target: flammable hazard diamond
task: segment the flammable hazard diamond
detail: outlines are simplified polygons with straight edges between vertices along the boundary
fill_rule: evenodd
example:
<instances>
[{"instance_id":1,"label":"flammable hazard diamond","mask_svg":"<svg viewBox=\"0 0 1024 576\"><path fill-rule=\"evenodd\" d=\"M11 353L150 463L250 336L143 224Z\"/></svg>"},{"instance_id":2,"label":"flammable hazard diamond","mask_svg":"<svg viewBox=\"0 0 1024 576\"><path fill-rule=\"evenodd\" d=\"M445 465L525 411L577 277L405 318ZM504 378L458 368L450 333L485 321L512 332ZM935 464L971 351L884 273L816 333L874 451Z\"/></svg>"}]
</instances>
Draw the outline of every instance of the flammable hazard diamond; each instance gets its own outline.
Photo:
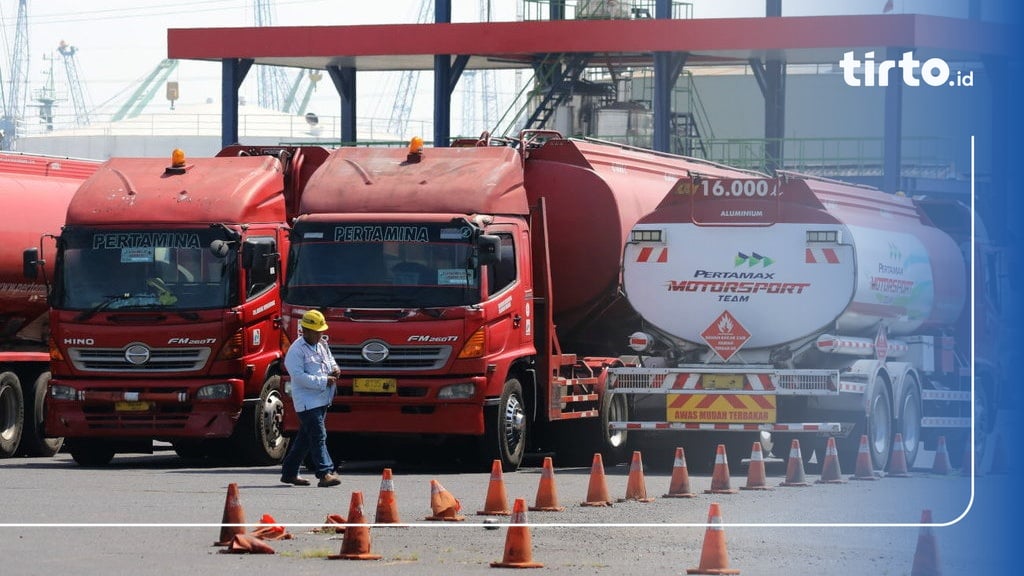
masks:
<instances>
[{"instance_id":1,"label":"flammable hazard diamond","mask_svg":"<svg viewBox=\"0 0 1024 576\"><path fill-rule=\"evenodd\" d=\"M727 311L725 311L701 333L702 338L724 361L728 361L750 338L750 333L740 324L738 320Z\"/></svg>"}]
</instances>

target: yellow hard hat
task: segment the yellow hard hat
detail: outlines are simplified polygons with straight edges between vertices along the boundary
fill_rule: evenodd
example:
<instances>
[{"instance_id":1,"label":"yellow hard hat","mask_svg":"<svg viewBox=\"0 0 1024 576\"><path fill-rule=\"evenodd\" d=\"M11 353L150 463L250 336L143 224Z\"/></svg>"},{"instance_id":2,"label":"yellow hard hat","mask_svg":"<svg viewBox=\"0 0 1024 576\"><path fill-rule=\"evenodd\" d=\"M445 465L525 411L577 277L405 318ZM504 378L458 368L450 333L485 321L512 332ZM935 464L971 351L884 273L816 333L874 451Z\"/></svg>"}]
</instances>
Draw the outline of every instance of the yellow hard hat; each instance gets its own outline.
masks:
<instances>
[{"instance_id":1,"label":"yellow hard hat","mask_svg":"<svg viewBox=\"0 0 1024 576\"><path fill-rule=\"evenodd\" d=\"M319 332L326 331L328 327L324 316L319 310L308 310L303 316L300 324L303 329Z\"/></svg>"}]
</instances>

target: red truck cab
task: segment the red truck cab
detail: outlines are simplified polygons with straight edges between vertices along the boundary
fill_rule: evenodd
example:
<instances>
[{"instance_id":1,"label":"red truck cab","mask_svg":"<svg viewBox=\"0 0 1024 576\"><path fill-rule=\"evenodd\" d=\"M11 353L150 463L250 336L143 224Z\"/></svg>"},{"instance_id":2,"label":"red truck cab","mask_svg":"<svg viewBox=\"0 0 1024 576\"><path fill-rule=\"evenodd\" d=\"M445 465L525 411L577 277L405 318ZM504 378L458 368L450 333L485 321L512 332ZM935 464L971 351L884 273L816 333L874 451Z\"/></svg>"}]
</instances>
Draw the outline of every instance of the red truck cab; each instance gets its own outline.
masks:
<instances>
[{"instance_id":1,"label":"red truck cab","mask_svg":"<svg viewBox=\"0 0 1024 576\"><path fill-rule=\"evenodd\" d=\"M154 440L168 441L180 455L231 454L250 464L272 464L281 460L288 445L280 430L282 407L280 381L283 354L279 289L283 272L280 254L288 250L288 213L305 180L328 153L321 148L254 148L237 146L224 150L219 157L190 159L116 158L107 161L77 192L68 209L66 224L58 242L55 282L51 295L52 378L46 416L46 432L67 438L69 452L80 464L105 464L119 451L151 451Z\"/></svg>"}]
</instances>

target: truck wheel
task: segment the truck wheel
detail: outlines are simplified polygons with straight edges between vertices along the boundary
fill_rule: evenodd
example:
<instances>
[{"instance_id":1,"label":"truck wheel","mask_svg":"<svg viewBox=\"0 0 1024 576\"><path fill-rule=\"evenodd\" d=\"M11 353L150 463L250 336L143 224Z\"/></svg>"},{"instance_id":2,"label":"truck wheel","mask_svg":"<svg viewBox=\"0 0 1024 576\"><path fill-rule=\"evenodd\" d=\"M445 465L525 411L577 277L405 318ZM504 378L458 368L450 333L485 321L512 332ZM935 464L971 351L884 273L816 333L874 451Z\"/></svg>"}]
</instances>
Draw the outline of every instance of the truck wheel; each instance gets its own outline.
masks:
<instances>
[{"instance_id":1,"label":"truck wheel","mask_svg":"<svg viewBox=\"0 0 1024 576\"><path fill-rule=\"evenodd\" d=\"M58 453L63 445L63 438L46 438L44 434L45 401L51 376L49 372L44 372L36 380L34 384L34 393L26 395L25 402L25 426L19 451L28 456L34 456L51 457Z\"/></svg>"},{"instance_id":2,"label":"truck wheel","mask_svg":"<svg viewBox=\"0 0 1024 576\"><path fill-rule=\"evenodd\" d=\"M907 382L904 386L899 404L900 410L900 417L897 423L897 431L901 434L904 453L908 469L912 467L917 456L921 439L921 395L918 383L915 379Z\"/></svg>"},{"instance_id":3,"label":"truck wheel","mask_svg":"<svg viewBox=\"0 0 1024 576\"><path fill-rule=\"evenodd\" d=\"M288 450L288 439L283 435L282 428L284 405L281 395L280 375L273 375L265 381L258 402L246 404L233 437L233 442L248 463L264 466L279 464Z\"/></svg>"},{"instance_id":4,"label":"truck wheel","mask_svg":"<svg viewBox=\"0 0 1024 576\"><path fill-rule=\"evenodd\" d=\"M600 419L600 431L602 459L606 465L613 465L626 460L628 451L628 432L624 430L609 430L609 421L628 421L628 409L625 396L606 393L603 397Z\"/></svg>"},{"instance_id":5,"label":"truck wheel","mask_svg":"<svg viewBox=\"0 0 1024 576\"><path fill-rule=\"evenodd\" d=\"M484 462L488 465L496 459L501 460L503 471L515 471L521 464L525 450L527 438L527 431L524 399L520 382L513 377L506 381L496 410L490 409L485 411L485 430L482 440L481 455Z\"/></svg>"},{"instance_id":6,"label":"truck wheel","mask_svg":"<svg viewBox=\"0 0 1024 576\"><path fill-rule=\"evenodd\" d=\"M19 380L13 372L5 372L0 375L0 458L10 457L15 454L19 446L23 431L25 410L21 385Z\"/></svg>"},{"instance_id":7,"label":"truck wheel","mask_svg":"<svg viewBox=\"0 0 1024 576\"><path fill-rule=\"evenodd\" d=\"M71 443L69 450L74 461L82 466L91 467L102 467L108 465L115 455L115 450L110 446L103 443L102 440L98 441L94 440L78 440Z\"/></svg>"},{"instance_id":8,"label":"truck wheel","mask_svg":"<svg viewBox=\"0 0 1024 576\"><path fill-rule=\"evenodd\" d=\"M894 434L890 396L886 383L880 380L873 388L866 417L861 417L849 435L838 449L841 469L852 472L856 471L856 464L859 454L861 436L866 435L872 470L884 470L887 466L891 451Z\"/></svg>"}]
</instances>

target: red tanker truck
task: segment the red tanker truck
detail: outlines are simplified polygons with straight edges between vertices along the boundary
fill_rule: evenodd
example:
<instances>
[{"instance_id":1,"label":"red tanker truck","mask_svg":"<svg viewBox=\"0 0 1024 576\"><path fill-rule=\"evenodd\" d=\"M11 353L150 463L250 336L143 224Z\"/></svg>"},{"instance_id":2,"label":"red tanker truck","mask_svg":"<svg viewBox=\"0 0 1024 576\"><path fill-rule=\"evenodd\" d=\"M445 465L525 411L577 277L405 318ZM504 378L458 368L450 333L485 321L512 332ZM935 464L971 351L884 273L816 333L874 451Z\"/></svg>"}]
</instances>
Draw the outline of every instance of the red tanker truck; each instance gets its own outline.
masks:
<instances>
[{"instance_id":1,"label":"red tanker truck","mask_svg":"<svg viewBox=\"0 0 1024 576\"><path fill-rule=\"evenodd\" d=\"M618 458L624 449L622 433L608 434L607 421L621 418L622 407L604 393L608 366L616 365L621 340L638 326L637 317L618 291L621 248L633 224L656 206L678 179L697 169L724 177L750 174L666 155L562 137L551 131L527 131L512 145L497 145L488 139L449 148L401 149L342 148L334 151L306 187L293 228L283 312L291 339L297 338L298 319L307 309L320 309L327 317L330 347L343 373L326 420L329 432L350 435L342 446L373 446L399 457L417 453L424 443L449 449L425 451L433 459L449 456L484 466L499 458L506 469L518 468L527 450L558 450L560 463L578 459L589 463L596 449ZM296 426L290 406L286 407L286 430Z\"/></svg>"},{"instance_id":2,"label":"red tanker truck","mask_svg":"<svg viewBox=\"0 0 1024 576\"><path fill-rule=\"evenodd\" d=\"M212 158L186 159L178 149L169 161L157 158L112 158L81 186L67 209L66 224L58 241L54 287L51 294L52 378L45 420L47 434L64 436L73 459L84 465L106 465L117 452L152 452L154 440L167 441L184 457L227 454L249 464L273 464L282 458L288 444L280 429L282 409L280 378L283 368L279 289L283 273L279 255L287 251L287 227L306 181L328 152L318 147L261 147L231 146Z\"/></svg>"},{"instance_id":3,"label":"red tanker truck","mask_svg":"<svg viewBox=\"0 0 1024 576\"><path fill-rule=\"evenodd\" d=\"M976 262L978 294L974 309L985 323L998 317L1000 252L988 245L979 225L972 253L970 208L954 201L910 198L873 189L783 172L778 178L728 179L698 173L680 181L662 203L634 226L623 256L623 285L626 296L646 325L628 339L640 365L613 368L609 380L614 397L626 398L628 418L610 423L613 430L640 432L641 439L664 438L670 431L685 431L677 437L696 466L707 467L716 444L724 442L734 464L747 455L760 432L772 433L777 455L788 457L791 440L804 433L801 452L806 460L815 449L821 462L825 437L836 436L841 467L852 470L865 434L874 468L886 468L899 432L908 464L912 466L921 444L934 449L938 435L947 436L950 460L961 461L973 417L977 430L975 451L980 454L1000 393L1001 371L995 359L992 327L978 331L972 367L971 307L966 304L971 256ZM971 378L974 374L973 414Z\"/></svg>"},{"instance_id":4,"label":"red tanker truck","mask_svg":"<svg viewBox=\"0 0 1024 576\"><path fill-rule=\"evenodd\" d=\"M0 458L21 454L36 456L51 456L60 450L62 438L46 438L43 431L43 407L49 374L48 328L45 283L25 279L23 250L30 247L45 248L47 254L52 254L53 244L51 234L58 234L68 204L77 186L98 167L100 162L4 152L0 154L0 200L10 216L4 226L3 241L0 245L0 314L4 327L0 343ZM44 266L43 262L33 260L31 268ZM45 271L52 272L52 263L46 262Z\"/></svg>"}]
</instances>

